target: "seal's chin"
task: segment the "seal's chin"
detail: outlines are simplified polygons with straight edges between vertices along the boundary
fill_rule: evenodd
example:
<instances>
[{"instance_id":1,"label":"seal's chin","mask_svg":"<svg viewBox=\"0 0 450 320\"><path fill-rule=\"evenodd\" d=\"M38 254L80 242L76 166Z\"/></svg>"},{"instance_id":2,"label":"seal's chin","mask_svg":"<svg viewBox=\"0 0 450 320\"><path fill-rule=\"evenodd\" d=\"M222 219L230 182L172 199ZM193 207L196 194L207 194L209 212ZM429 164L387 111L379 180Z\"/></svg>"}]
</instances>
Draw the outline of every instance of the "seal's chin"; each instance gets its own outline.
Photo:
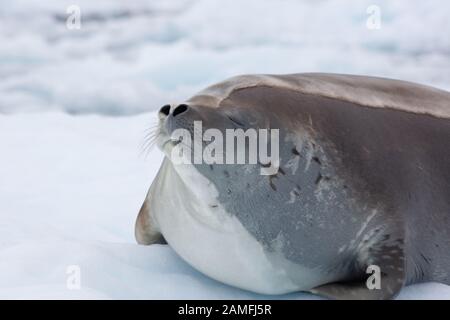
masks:
<instances>
[{"instance_id":1,"label":"seal's chin","mask_svg":"<svg viewBox=\"0 0 450 320\"><path fill-rule=\"evenodd\" d=\"M160 133L156 140L156 145L172 163L174 165L185 164L189 164L191 163L189 158L184 158L190 156L190 152L188 153L185 151L190 148L185 145L183 147L183 143L181 139L175 139L164 133ZM180 151L180 147L184 148L184 152Z\"/></svg>"},{"instance_id":2,"label":"seal's chin","mask_svg":"<svg viewBox=\"0 0 450 320\"><path fill-rule=\"evenodd\" d=\"M170 159L171 155L173 148L181 141L177 140L171 139L170 135L164 132L160 131L156 139L156 144L159 149Z\"/></svg>"}]
</instances>

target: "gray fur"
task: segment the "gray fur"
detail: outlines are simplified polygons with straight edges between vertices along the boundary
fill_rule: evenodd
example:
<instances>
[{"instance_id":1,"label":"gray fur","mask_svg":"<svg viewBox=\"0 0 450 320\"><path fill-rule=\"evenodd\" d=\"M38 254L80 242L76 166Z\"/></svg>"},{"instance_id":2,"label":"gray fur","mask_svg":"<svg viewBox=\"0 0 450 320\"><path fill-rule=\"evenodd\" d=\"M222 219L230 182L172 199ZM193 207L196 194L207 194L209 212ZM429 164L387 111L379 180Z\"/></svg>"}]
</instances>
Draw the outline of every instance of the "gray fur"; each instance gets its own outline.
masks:
<instances>
[{"instance_id":1,"label":"gray fur","mask_svg":"<svg viewBox=\"0 0 450 320\"><path fill-rule=\"evenodd\" d=\"M191 128L193 120L202 120L205 126L222 130L229 128L280 128L281 167L277 174L272 176L259 176L260 165L195 165L196 169L213 184L219 192L218 203L238 219L249 233L264 247L267 254L280 253L292 263L320 271L326 281L310 291L332 298L349 299L384 299L394 297L405 284L427 281L435 281L450 284L450 160L450 93L414 84L402 82L396 86L400 91L387 91L395 81L360 77L361 85L351 76L302 74L304 75L270 76L272 85L253 80L261 76L244 76L238 81L226 81L202 92L188 101L190 109L181 118L168 117L165 126L169 132L177 128ZM366 267L373 264L379 265L383 274L381 290L369 290L365 285ZM350 83L358 93L372 94L368 98L349 93ZM318 92L312 84L319 82L323 92Z\"/></svg>"}]
</instances>

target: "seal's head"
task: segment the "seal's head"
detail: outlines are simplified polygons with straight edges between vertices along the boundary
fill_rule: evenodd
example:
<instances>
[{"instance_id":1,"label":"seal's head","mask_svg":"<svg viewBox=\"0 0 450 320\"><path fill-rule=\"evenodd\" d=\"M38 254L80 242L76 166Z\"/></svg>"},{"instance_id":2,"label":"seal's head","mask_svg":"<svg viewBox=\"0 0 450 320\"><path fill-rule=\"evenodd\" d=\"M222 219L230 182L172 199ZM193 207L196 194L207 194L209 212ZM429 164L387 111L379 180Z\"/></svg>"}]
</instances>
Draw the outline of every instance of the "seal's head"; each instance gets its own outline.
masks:
<instances>
[{"instance_id":1,"label":"seal's head","mask_svg":"<svg viewBox=\"0 0 450 320\"><path fill-rule=\"evenodd\" d=\"M279 129L276 120L272 119L267 113L260 112L256 109L248 109L233 105L227 105L216 108L193 103L185 103L174 106L166 105L159 110L159 123L157 137L157 145L171 161L175 166L184 165L192 165L203 175L213 182L218 184L224 177L229 177L230 171L243 170L248 173L254 171L262 175L272 175L277 173L279 161ZM273 128L274 124L278 128Z\"/></svg>"}]
</instances>

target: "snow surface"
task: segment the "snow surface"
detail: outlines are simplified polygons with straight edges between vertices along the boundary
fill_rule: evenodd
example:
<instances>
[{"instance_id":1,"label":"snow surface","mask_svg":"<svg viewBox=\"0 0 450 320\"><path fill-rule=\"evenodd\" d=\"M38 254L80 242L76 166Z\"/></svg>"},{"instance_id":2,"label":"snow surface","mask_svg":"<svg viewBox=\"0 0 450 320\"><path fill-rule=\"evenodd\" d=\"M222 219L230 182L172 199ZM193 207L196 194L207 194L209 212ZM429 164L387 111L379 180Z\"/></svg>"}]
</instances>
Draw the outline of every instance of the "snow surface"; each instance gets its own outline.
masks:
<instances>
[{"instance_id":1,"label":"snow surface","mask_svg":"<svg viewBox=\"0 0 450 320\"><path fill-rule=\"evenodd\" d=\"M433 0L411 2L407 0L327 0L323 1L303 0L243 0L235 1L213 0L154 0L148 1L92 0L2 0L0 7L0 114L21 111L62 110L72 113L132 114L152 110L170 101L181 101L205 86L230 76L246 73L334 72L376 75L408 80L450 89L450 18L450 2ZM67 9L72 4L78 5L81 11L81 30L66 29ZM375 2L381 10L381 30L367 29L367 8Z\"/></svg>"},{"instance_id":2,"label":"snow surface","mask_svg":"<svg viewBox=\"0 0 450 320\"><path fill-rule=\"evenodd\" d=\"M384 76L423 83L450 90L450 18L450 3L436 0L417 2L379 0L375 2L381 9L381 30L370 30L366 27L367 9L373 0L303 0L249 0L231 1L209 0L95 0L1 0L0 7L0 298L134 298L141 299L191 298L268 298L221 284L204 276L187 265L167 246L138 247L134 239L134 221L149 186L162 160L162 154L154 148L146 155L141 146L147 129L155 120L154 110L169 102L182 101L205 86L233 75L248 73L338 72ZM450 298L450 286L428 283L406 287L399 297L406 299ZM81 30L66 29L67 7L74 4L81 8ZM67 269L74 265L81 269L81 290L69 290ZM275 298L318 299L314 295L299 293Z\"/></svg>"},{"instance_id":3,"label":"snow surface","mask_svg":"<svg viewBox=\"0 0 450 320\"><path fill-rule=\"evenodd\" d=\"M24 114L0 117L0 235L0 298L59 298L166 299L173 298L196 299L221 299L268 298L221 284L201 274L182 261L170 247L158 245L148 247L137 245L134 239L134 221L150 184L162 160L162 154L155 148L147 154L142 152L141 143L147 129L157 116L153 113L127 117L109 117L89 115L75 117L60 113ZM406 299L426 299L431 298L450 299L450 286L432 283L409 286L404 289L399 298ZM69 290L66 285L68 280L67 267L78 264L81 271L81 290ZM319 297L304 293L297 293L273 298L314 299Z\"/></svg>"}]
</instances>

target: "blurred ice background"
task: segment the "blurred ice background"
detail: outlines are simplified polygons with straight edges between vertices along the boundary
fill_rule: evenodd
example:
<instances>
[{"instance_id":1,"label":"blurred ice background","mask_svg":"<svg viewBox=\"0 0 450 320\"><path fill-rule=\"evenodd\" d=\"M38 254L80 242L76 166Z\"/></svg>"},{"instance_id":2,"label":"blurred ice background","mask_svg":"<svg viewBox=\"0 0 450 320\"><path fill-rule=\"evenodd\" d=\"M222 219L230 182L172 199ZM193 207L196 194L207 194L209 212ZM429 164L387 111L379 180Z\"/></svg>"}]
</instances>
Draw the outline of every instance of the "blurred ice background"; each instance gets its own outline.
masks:
<instances>
[{"instance_id":1,"label":"blurred ice background","mask_svg":"<svg viewBox=\"0 0 450 320\"><path fill-rule=\"evenodd\" d=\"M70 113L96 113L116 115L125 115L154 110L169 101L180 101L207 85L233 75L245 73L264 73L329 72L363 74L398 78L432 85L446 89L450 89L450 5L447 1L369 0L348 1L340 0L242 0L238 1L208 0L127 0L47 0L43 1L19 0L0 0L0 112L36 111L60 109ZM68 30L65 23L69 15L66 11L70 5L77 5L81 10L81 29ZM369 29L366 25L369 5L378 5L381 15L381 29Z\"/></svg>"},{"instance_id":2,"label":"blurred ice background","mask_svg":"<svg viewBox=\"0 0 450 320\"><path fill-rule=\"evenodd\" d=\"M162 160L162 155L153 148L146 156L141 154L145 130L154 122L156 110L163 104L184 100L206 85L237 74L256 73L333 72L374 75L403 79L450 89L450 1L433 1L261 0L220 1L216 0L153 0L143 1L95 0L0 0L0 298L192 298L268 298L219 284L187 266L168 246L139 247L134 240L134 221L149 186ZM431 298L450 299L450 286L429 283L406 287L399 298ZM69 30L66 26L69 5L77 5L81 10L81 29ZM381 28L373 30L366 27L369 5L377 5L381 11ZM72 265L79 266L81 273L79 290L70 286ZM316 298L311 295L299 293L280 298Z\"/></svg>"}]
</instances>

